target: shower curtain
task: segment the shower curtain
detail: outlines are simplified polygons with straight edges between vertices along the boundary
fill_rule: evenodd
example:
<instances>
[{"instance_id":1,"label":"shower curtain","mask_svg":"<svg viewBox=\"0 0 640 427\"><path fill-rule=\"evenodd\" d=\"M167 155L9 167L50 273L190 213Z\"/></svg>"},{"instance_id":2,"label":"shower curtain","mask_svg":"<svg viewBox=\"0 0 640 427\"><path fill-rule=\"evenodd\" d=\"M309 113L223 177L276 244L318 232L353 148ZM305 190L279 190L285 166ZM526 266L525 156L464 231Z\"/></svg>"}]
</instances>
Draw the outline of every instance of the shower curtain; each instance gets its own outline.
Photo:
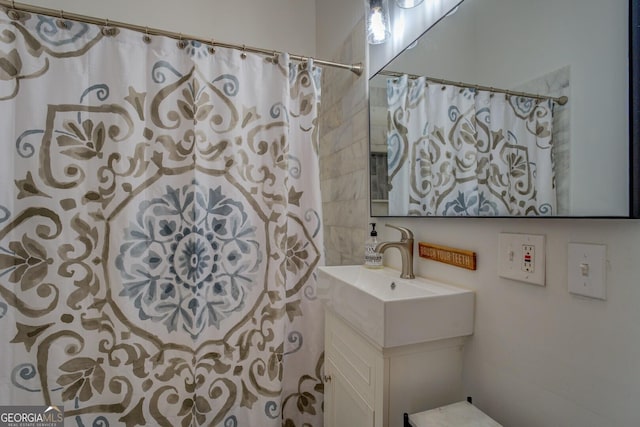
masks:
<instances>
[{"instance_id":1,"label":"shower curtain","mask_svg":"<svg viewBox=\"0 0 640 427\"><path fill-rule=\"evenodd\" d=\"M425 78L410 79L406 76L387 80L388 114L388 131L387 135L389 182L389 215L432 216L497 216L556 215L556 195L552 135L553 101L549 99L542 100L456 86L428 83Z\"/></svg>"},{"instance_id":2,"label":"shower curtain","mask_svg":"<svg viewBox=\"0 0 640 427\"><path fill-rule=\"evenodd\" d=\"M64 407L67 426L320 426L322 417L322 311L315 299L315 267L323 262L319 191L317 113L320 96L320 71L310 62L298 67L284 54L268 58L234 49L210 48L201 44L25 13L13 21L3 10L0 14L0 176L0 405L58 405Z\"/></svg>"}]
</instances>

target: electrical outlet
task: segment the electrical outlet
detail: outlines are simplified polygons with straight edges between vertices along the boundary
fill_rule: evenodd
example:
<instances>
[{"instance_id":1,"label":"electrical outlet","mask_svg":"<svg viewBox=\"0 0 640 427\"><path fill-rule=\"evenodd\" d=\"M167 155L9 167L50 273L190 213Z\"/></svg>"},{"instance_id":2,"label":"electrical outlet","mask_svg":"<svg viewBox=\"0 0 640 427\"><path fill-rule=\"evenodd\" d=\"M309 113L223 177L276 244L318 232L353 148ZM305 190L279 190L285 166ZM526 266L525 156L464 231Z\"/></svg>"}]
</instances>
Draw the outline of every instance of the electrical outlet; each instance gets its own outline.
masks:
<instances>
[{"instance_id":1,"label":"electrical outlet","mask_svg":"<svg viewBox=\"0 0 640 427\"><path fill-rule=\"evenodd\" d=\"M499 233L498 262L498 273L500 277L511 279L545 287L545 236L541 235L531 235L511 233Z\"/></svg>"},{"instance_id":2,"label":"electrical outlet","mask_svg":"<svg viewBox=\"0 0 640 427\"><path fill-rule=\"evenodd\" d=\"M533 273L535 269L535 245L522 245L522 252L523 253L522 260L522 270L526 273Z\"/></svg>"}]
</instances>

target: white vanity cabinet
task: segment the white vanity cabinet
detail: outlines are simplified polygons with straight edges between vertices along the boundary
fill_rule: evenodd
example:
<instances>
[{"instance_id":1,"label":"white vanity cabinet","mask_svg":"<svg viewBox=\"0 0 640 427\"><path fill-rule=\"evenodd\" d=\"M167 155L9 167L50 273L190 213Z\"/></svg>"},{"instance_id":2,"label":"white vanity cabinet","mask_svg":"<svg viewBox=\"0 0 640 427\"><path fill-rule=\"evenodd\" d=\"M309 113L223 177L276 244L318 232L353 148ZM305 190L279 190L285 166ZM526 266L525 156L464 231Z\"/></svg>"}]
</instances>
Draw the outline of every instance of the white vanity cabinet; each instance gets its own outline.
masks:
<instances>
[{"instance_id":1,"label":"white vanity cabinet","mask_svg":"<svg viewBox=\"0 0 640 427\"><path fill-rule=\"evenodd\" d=\"M341 369L336 366L332 359L327 359L325 368L329 373L328 382L325 383L325 426L346 427L371 427L375 426L375 415L372 403L366 400L351 383L343 372L345 367Z\"/></svg>"},{"instance_id":2,"label":"white vanity cabinet","mask_svg":"<svg viewBox=\"0 0 640 427\"><path fill-rule=\"evenodd\" d=\"M323 302L325 309L325 427L403 427L403 413L416 413L459 401L463 398L461 385L462 349L465 338L473 333L474 317L474 292L425 278L401 279L398 271L388 268L372 270L355 266L318 266L318 298Z\"/></svg>"},{"instance_id":3,"label":"white vanity cabinet","mask_svg":"<svg viewBox=\"0 0 640 427\"><path fill-rule=\"evenodd\" d=\"M384 367L382 354L351 328L330 312L325 312L325 427L375 427L375 409L381 401L381 396L376 396L376 391L382 391L376 382L381 380Z\"/></svg>"},{"instance_id":4,"label":"white vanity cabinet","mask_svg":"<svg viewBox=\"0 0 640 427\"><path fill-rule=\"evenodd\" d=\"M389 348L381 348L354 329L331 310L325 310L325 427L403 427L403 412L411 413L422 411L458 401L462 398L461 383L462 348L464 338L458 337ZM420 327L420 325L407 325L407 327Z\"/></svg>"}]
</instances>

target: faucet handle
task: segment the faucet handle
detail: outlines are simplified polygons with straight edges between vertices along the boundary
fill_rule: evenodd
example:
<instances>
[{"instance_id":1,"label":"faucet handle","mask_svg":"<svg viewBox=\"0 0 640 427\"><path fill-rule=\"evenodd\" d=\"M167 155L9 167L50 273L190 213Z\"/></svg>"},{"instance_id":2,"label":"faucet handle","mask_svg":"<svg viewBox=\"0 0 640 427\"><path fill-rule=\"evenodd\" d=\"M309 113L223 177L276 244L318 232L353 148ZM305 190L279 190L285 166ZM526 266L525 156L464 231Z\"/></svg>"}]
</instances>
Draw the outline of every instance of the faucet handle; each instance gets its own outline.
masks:
<instances>
[{"instance_id":1,"label":"faucet handle","mask_svg":"<svg viewBox=\"0 0 640 427\"><path fill-rule=\"evenodd\" d=\"M412 231L407 228L403 227L396 226L389 224L385 224L386 227L392 228L397 230L400 231L402 241L404 241L415 238L414 237Z\"/></svg>"}]
</instances>

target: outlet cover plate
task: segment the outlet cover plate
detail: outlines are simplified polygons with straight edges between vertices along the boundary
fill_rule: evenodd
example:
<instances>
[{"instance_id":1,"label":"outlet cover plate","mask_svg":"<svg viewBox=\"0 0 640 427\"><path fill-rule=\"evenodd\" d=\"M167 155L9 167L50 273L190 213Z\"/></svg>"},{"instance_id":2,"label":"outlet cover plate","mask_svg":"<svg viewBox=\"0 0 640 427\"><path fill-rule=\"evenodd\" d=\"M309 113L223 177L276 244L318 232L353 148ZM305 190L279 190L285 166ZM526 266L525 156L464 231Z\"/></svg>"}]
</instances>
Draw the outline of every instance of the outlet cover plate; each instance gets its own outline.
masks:
<instances>
[{"instance_id":1,"label":"outlet cover plate","mask_svg":"<svg viewBox=\"0 0 640 427\"><path fill-rule=\"evenodd\" d=\"M545 235L533 235L513 233L499 233L498 262L498 272L499 276L505 278L523 282L540 286L545 286Z\"/></svg>"}]
</instances>

